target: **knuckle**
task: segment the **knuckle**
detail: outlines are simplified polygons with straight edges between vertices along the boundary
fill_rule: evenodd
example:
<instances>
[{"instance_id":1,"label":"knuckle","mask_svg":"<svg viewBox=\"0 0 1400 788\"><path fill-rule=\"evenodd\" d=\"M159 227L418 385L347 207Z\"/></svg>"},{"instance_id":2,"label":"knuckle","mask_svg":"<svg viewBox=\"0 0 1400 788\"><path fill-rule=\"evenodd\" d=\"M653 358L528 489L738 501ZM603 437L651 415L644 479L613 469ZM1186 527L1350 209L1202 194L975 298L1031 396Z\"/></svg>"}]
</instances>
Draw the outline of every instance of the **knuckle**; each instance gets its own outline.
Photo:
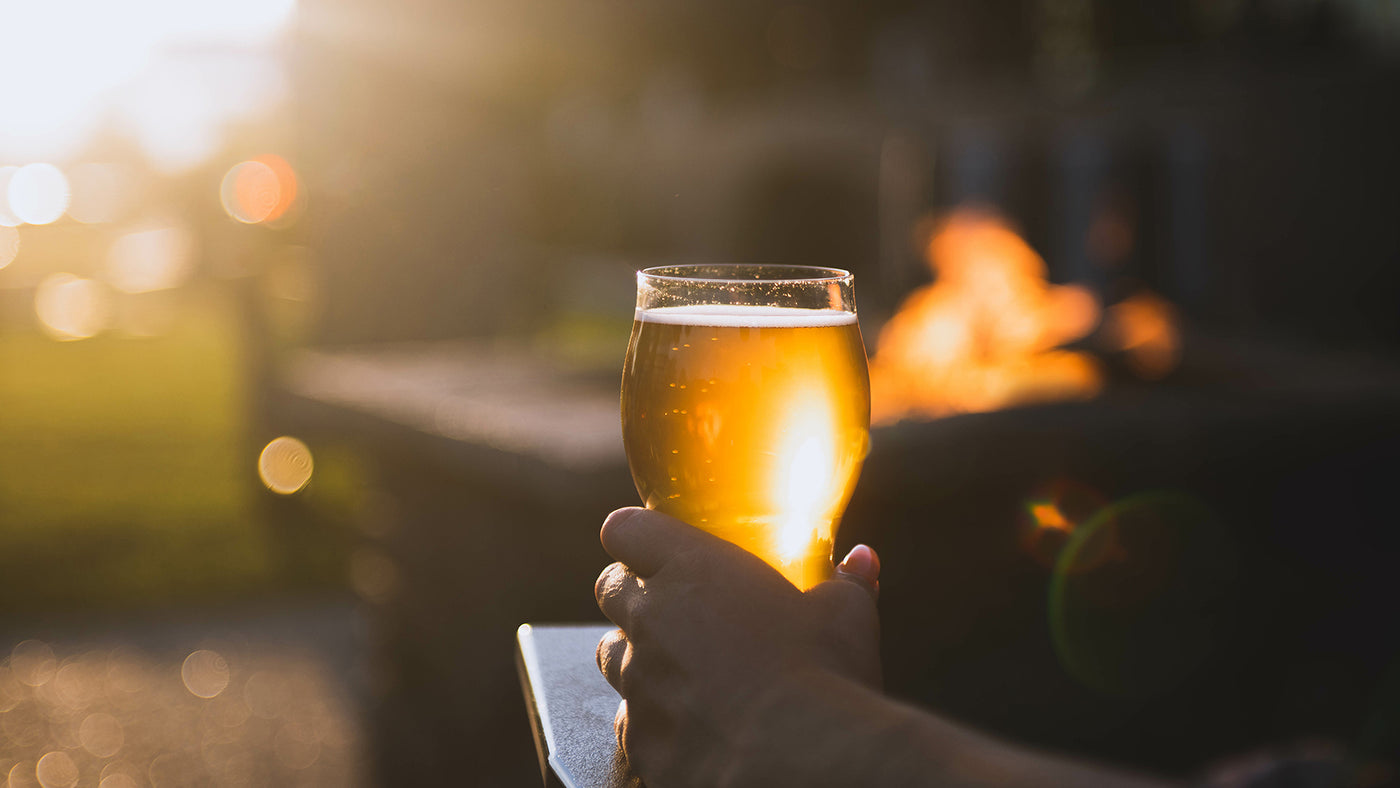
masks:
<instances>
[{"instance_id":1,"label":"knuckle","mask_svg":"<svg viewBox=\"0 0 1400 788\"><path fill-rule=\"evenodd\" d=\"M595 582L595 599L600 602L617 595L621 589L621 582L626 572L625 566L619 562L614 562L603 569Z\"/></svg>"}]
</instances>

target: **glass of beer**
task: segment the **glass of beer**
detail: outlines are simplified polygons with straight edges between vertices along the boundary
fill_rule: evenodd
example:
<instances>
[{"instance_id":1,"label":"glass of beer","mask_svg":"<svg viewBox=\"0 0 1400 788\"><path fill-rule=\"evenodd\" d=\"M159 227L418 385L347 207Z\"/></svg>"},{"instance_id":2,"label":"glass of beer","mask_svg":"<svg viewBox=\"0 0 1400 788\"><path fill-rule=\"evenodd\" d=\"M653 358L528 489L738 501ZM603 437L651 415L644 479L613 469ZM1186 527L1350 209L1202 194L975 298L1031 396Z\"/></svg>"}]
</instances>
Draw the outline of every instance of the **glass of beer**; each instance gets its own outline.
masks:
<instances>
[{"instance_id":1,"label":"glass of beer","mask_svg":"<svg viewBox=\"0 0 1400 788\"><path fill-rule=\"evenodd\" d=\"M624 369L621 404L623 438L631 472L644 504L742 546L771 564L796 586L804 590L832 576L833 538L869 447L870 400L866 353L858 326L851 273L837 269L771 265L686 265L645 269L637 274L637 306Z\"/></svg>"}]
</instances>

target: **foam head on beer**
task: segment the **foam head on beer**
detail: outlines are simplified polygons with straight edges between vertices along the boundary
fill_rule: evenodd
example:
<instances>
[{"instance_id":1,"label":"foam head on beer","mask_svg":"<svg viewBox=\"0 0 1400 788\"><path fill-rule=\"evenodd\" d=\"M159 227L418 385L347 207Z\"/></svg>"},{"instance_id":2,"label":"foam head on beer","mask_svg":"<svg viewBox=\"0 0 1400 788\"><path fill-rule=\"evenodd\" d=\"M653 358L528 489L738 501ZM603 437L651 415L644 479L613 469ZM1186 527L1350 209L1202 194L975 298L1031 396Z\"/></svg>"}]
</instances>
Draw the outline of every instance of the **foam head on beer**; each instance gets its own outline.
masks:
<instances>
[{"instance_id":1,"label":"foam head on beer","mask_svg":"<svg viewBox=\"0 0 1400 788\"><path fill-rule=\"evenodd\" d=\"M633 477L646 506L664 512L738 544L768 561L801 589L830 577L833 538L868 448L869 388L864 347L854 311L739 304L693 304L637 309L624 372L622 410L624 440Z\"/></svg>"}]
</instances>

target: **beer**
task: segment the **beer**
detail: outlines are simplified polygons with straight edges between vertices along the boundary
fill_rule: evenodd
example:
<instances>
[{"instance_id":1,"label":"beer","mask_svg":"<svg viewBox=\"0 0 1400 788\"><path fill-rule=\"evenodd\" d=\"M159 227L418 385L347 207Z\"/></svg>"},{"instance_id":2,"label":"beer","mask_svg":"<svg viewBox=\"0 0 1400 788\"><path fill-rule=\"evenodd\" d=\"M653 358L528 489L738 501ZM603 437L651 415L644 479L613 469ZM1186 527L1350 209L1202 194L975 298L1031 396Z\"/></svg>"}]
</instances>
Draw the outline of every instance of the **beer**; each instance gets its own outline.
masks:
<instances>
[{"instance_id":1,"label":"beer","mask_svg":"<svg viewBox=\"0 0 1400 788\"><path fill-rule=\"evenodd\" d=\"M622 381L622 428L631 471L644 504L733 542L766 560L803 590L830 577L833 536L868 449L869 389L865 352L855 314L844 310L705 304L637 310Z\"/></svg>"}]
</instances>

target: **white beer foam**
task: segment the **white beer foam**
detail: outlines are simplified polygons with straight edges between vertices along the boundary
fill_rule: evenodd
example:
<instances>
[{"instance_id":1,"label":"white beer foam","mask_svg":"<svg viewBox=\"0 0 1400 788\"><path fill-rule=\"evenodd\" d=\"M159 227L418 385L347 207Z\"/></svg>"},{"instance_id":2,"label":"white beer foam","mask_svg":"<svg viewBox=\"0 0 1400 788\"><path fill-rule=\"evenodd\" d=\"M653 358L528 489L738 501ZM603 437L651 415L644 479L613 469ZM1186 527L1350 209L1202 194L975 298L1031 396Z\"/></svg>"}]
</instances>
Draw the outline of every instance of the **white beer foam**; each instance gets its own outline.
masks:
<instances>
[{"instance_id":1,"label":"white beer foam","mask_svg":"<svg viewBox=\"0 0 1400 788\"><path fill-rule=\"evenodd\" d=\"M821 327L846 325L858 322L856 314L842 310L826 309L810 309L766 306L705 304L674 307L662 307L637 310L636 317L640 321L667 324L730 327Z\"/></svg>"}]
</instances>

